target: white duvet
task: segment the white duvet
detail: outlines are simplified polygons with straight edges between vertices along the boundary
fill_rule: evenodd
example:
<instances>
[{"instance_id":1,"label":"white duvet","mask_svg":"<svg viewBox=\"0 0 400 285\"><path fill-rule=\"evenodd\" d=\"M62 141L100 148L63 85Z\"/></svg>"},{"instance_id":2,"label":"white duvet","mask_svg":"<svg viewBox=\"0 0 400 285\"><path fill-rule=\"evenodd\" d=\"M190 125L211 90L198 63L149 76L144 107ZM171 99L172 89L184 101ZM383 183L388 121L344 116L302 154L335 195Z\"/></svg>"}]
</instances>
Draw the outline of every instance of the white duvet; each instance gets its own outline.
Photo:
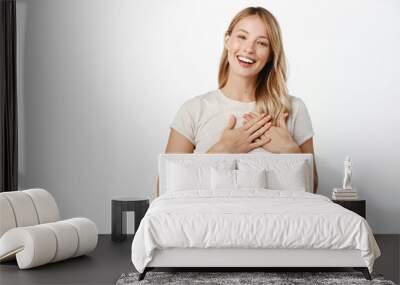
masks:
<instances>
[{"instance_id":1,"label":"white duvet","mask_svg":"<svg viewBox=\"0 0 400 285\"><path fill-rule=\"evenodd\" d=\"M245 189L247 190L210 192L206 191L183 191L167 193L154 200L137 230L132 245L132 261L136 269L141 273L152 258L154 249L175 248L286 248L317 249L359 249L367 267L371 273L374 261L381 254L368 223L360 216L334 203L324 196L304 192L255 189Z\"/></svg>"}]
</instances>

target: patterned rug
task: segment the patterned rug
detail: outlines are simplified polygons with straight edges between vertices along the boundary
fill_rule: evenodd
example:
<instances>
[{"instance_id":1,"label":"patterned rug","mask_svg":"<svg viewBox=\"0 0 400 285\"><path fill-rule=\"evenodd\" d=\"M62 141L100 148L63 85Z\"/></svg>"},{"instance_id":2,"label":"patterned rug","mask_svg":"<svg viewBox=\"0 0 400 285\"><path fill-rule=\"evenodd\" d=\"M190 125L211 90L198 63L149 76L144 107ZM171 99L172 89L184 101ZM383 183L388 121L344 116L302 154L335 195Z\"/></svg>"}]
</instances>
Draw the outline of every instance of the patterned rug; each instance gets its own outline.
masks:
<instances>
[{"instance_id":1,"label":"patterned rug","mask_svg":"<svg viewBox=\"0 0 400 285\"><path fill-rule=\"evenodd\" d=\"M240 285L255 284L281 285L304 284L324 284L335 285L358 284L364 284L395 285L393 281L385 280L381 274L371 274L373 280L369 281L365 279L361 272L159 272L151 271L146 274L145 279L138 281L139 273L123 273L115 285L153 284L161 285L168 284L176 285L195 284L232 285L236 284Z\"/></svg>"}]
</instances>

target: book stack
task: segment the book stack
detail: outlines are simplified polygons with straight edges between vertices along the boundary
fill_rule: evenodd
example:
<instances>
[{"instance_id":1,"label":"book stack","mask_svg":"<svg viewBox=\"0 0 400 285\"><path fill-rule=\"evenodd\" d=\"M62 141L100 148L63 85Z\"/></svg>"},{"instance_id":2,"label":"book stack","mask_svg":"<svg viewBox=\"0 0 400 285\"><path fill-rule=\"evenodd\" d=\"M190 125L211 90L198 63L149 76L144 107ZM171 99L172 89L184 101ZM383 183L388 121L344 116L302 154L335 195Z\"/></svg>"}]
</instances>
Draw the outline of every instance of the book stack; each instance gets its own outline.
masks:
<instances>
[{"instance_id":1,"label":"book stack","mask_svg":"<svg viewBox=\"0 0 400 285\"><path fill-rule=\"evenodd\" d=\"M334 200L356 200L358 199L358 195L357 190L353 189L345 189L339 188L335 188L333 189L332 198Z\"/></svg>"}]
</instances>

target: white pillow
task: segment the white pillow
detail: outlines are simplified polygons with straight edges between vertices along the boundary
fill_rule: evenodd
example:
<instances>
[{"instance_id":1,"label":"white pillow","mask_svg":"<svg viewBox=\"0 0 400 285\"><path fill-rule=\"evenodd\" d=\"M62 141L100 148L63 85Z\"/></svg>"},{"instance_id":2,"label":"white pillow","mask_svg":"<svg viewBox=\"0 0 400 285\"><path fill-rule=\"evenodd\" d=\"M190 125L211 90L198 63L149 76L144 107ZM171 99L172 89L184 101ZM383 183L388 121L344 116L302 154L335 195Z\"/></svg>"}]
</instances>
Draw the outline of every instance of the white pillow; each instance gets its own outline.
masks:
<instances>
[{"instance_id":1,"label":"white pillow","mask_svg":"<svg viewBox=\"0 0 400 285\"><path fill-rule=\"evenodd\" d=\"M284 190L303 191L307 191L309 183L307 173L309 171L305 160L297 160L291 159L278 161L270 158L257 158L251 159L247 158L238 160L238 168L241 170L257 170L266 169L267 173L267 186L266 188L274 190Z\"/></svg>"},{"instance_id":2,"label":"white pillow","mask_svg":"<svg viewBox=\"0 0 400 285\"><path fill-rule=\"evenodd\" d=\"M168 190L176 191L180 191L192 189L203 189L207 188L206 179L209 174L210 168L208 167L185 166L180 164L171 163L168 168L168 172L167 187Z\"/></svg>"},{"instance_id":3,"label":"white pillow","mask_svg":"<svg viewBox=\"0 0 400 285\"><path fill-rule=\"evenodd\" d=\"M263 170L236 170L237 176L237 188L267 188L267 173L265 169L261 169Z\"/></svg>"},{"instance_id":4,"label":"white pillow","mask_svg":"<svg viewBox=\"0 0 400 285\"><path fill-rule=\"evenodd\" d=\"M228 170L211 168L211 189L214 190L230 189L231 190L238 190L242 188L266 188L267 184L266 170Z\"/></svg>"},{"instance_id":5,"label":"white pillow","mask_svg":"<svg viewBox=\"0 0 400 285\"><path fill-rule=\"evenodd\" d=\"M166 185L167 191L180 191L198 189L203 189L210 190L211 186L211 167L218 169L234 169L235 165L235 161L209 161L198 163L193 163L190 161L176 160L178 161L169 161L166 165Z\"/></svg>"},{"instance_id":6,"label":"white pillow","mask_svg":"<svg viewBox=\"0 0 400 285\"><path fill-rule=\"evenodd\" d=\"M306 179L306 165L303 161L303 163L294 164L291 168L271 169L267 172L267 182L268 180L267 186L268 189L279 190L306 191L307 180Z\"/></svg>"},{"instance_id":7,"label":"white pillow","mask_svg":"<svg viewBox=\"0 0 400 285\"><path fill-rule=\"evenodd\" d=\"M235 190L236 188L236 170L231 170L211 168L211 188L212 190L225 189Z\"/></svg>"}]
</instances>

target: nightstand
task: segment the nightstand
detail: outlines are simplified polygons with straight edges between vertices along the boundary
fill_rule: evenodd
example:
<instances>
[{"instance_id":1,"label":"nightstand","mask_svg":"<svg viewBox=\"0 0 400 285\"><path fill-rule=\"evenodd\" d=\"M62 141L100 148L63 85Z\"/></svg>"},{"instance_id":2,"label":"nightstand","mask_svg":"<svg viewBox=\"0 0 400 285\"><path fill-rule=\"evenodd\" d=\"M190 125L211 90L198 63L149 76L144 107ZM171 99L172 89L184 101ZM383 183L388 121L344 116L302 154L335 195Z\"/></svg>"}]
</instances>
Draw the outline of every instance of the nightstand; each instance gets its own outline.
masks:
<instances>
[{"instance_id":1,"label":"nightstand","mask_svg":"<svg viewBox=\"0 0 400 285\"><path fill-rule=\"evenodd\" d=\"M112 206L112 232L111 236L113 241L121 241L125 240L127 236L126 231L127 226L126 223L126 211L134 211L135 217L135 234L140 223L146 212L149 206L149 199L145 198L123 197L114 197L111 204Z\"/></svg>"},{"instance_id":2,"label":"nightstand","mask_svg":"<svg viewBox=\"0 0 400 285\"><path fill-rule=\"evenodd\" d=\"M333 202L338 204L347 209L352 211L356 213L364 218L366 218L366 200L362 200L358 199L356 200L332 200Z\"/></svg>"}]
</instances>

